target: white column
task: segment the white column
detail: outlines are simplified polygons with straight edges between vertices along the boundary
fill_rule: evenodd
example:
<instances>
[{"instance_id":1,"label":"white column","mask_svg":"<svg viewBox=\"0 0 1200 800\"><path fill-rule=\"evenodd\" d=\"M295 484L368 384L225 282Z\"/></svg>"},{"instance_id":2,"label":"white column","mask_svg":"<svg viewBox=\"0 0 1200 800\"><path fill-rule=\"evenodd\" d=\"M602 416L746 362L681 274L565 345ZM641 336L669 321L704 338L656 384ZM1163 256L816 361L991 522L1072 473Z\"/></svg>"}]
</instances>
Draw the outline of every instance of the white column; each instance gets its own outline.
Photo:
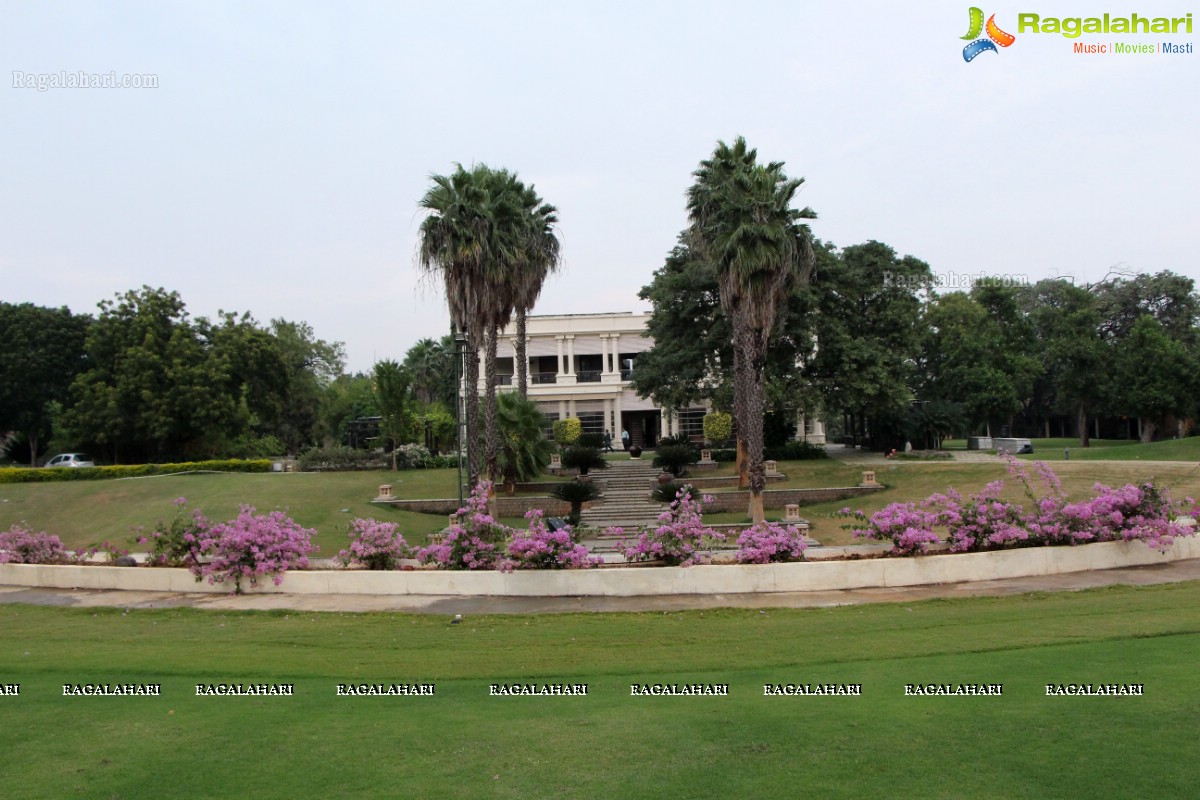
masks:
<instances>
[{"instance_id":1,"label":"white column","mask_svg":"<svg viewBox=\"0 0 1200 800\"><path fill-rule=\"evenodd\" d=\"M573 417L577 417L576 400L572 397L568 402L568 406L569 416Z\"/></svg>"},{"instance_id":2,"label":"white column","mask_svg":"<svg viewBox=\"0 0 1200 800\"><path fill-rule=\"evenodd\" d=\"M612 371L619 375L621 370L619 347L619 343L620 333L610 334L610 346L613 364Z\"/></svg>"},{"instance_id":3,"label":"white column","mask_svg":"<svg viewBox=\"0 0 1200 800\"><path fill-rule=\"evenodd\" d=\"M609 372L609 359L608 340L609 338L607 334L600 334L602 361L602 375Z\"/></svg>"},{"instance_id":4,"label":"white column","mask_svg":"<svg viewBox=\"0 0 1200 800\"><path fill-rule=\"evenodd\" d=\"M568 375L575 376L575 371L573 345L574 335L567 335L565 336L567 347L567 360L566 364L567 368L565 371Z\"/></svg>"},{"instance_id":5,"label":"white column","mask_svg":"<svg viewBox=\"0 0 1200 800\"><path fill-rule=\"evenodd\" d=\"M613 401L610 397L603 400L604 428L613 438L615 442L619 437L619 430L614 432L614 427L612 423Z\"/></svg>"},{"instance_id":6,"label":"white column","mask_svg":"<svg viewBox=\"0 0 1200 800\"><path fill-rule=\"evenodd\" d=\"M568 408L566 400L560 400L558 403L558 408L559 418L562 419L568 417Z\"/></svg>"},{"instance_id":7,"label":"white column","mask_svg":"<svg viewBox=\"0 0 1200 800\"><path fill-rule=\"evenodd\" d=\"M615 408L614 423L614 432L613 430L614 441L621 444L621 433L623 429L622 420L622 398L621 394L617 394L614 401Z\"/></svg>"},{"instance_id":8,"label":"white column","mask_svg":"<svg viewBox=\"0 0 1200 800\"><path fill-rule=\"evenodd\" d=\"M557 352L557 364L558 370L557 374L561 376L565 374L563 359L563 341L564 337L560 335L555 337L556 338Z\"/></svg>"},{"instance_id":9,"label":"white column","mask_svg":"<svg viewBox=\"0 0 1200 800\"><path fill-rule=\"evenodd\" d=\"M660 438L665 437L669 435L670 413L665 407L660 410Z\"/></svg>"}]
</instances>

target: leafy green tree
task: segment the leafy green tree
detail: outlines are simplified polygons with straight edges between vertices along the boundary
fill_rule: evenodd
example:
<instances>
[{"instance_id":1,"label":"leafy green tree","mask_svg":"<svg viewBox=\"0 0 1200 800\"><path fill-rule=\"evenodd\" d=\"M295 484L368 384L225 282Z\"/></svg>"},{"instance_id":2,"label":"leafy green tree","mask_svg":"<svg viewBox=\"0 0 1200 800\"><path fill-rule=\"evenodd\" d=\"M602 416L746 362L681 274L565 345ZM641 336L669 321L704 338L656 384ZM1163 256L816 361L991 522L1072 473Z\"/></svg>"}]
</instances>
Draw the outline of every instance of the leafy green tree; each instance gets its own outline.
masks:
<instances>
[{"instance_id":1,"label":"leafy green tree","mask_svg":"<svg viewBox=\"0 0 1200 800\"><path fill-rule=\"evenodd\" d=\"M1053 406L1059 411L1076 414L1081 448L1090 446L1088 420L1108 393L1110 348L1101 336L1101 317L1096 295L1065 280L1042 280L1025 292L1025 303L1042 352L1042 372L1046 375L1054 397Z\"/></svg>"},{"instance_id":2,"label":"leafy green tree","mask_svg":"<svg viewBox=\"0 0 1200 800\"><path fill-rule=\"evenodd\" d=\"M85 345L89 366L72 383L73 402L66 419L79 440L97 444L111 453L114 461L186 457L190 447L215 430L238 427L239 400L212 388L228 385L228 366L217 359L209 359L178 293L145 287L100 303L101 312L88 334Z\"/></svg>"},{"instance_id":3,"label":"leafy green tree","mask_svg":"<svg viewBox=\"0 0 1200 800\"><path fill-rule=\"evenodd\" d=\"M289 452L295 453L317 444L324 438L334 438L337 432L323 426L321 412L326 390L343 372L345 360L344 344L337 342L328 342L318 339L310 325L303 322L292 322L282 319L273 319L268 329L277 341L287 374L287 390L281 399L280 419L275 432L287 445Z\"/></svg>"},{"instance_id":4,"label":"leafy green tree","mask_svg":"<svg viewBox=\"0 0 1200 800\"><path fill-rule=\"evenodd\" d=\"M809 231L799 220L816 216L810 209L792 209L792 199L804 180L786 178L781 161L758 165L756 152L740 137L731 145L719 142L711 157L701 162L687 196L692 247L715 268L722 308L733 324L734 362L734 415L737 420L739 444L744 442L750 491L750 515L756 524L764 519L762 492L765 487L762 432L764 367L767 343L793 282L807 282L814 262Z\"/></svg>"},{"instance_id":5,"label":"leafy green tree","mask_svg":"<svg viewBox=\"0 0 1200 800\"><path fill-rule=\"evenodd\" d=\"M921 294L933 283L929 265L911 256L898 257L892 247L874 240L845 248L839 253L830 246L817 252L818 264L812 283L817 308L814 321L818 345L805 370L818 387L827 409L847 412L852 424L864 429L867 419L873 423L872 446L879 451L903 446L903 428L914 393L915 373L924 336Z\"/></svg>"},{"instance_id":6,"label":"leafy green tree","mask_svg":"<svg viewBox=\"0 0 1200 800\"><path fill-rule=\"evenodd\" d=\"M399 363L389 360L377 362L374 366L372 383L377 407L380 414L380 435L390 443L392 458L392 470L396 471L396 448L401 444L412 440L415 429L415 420L410 408L410 395L407 377Z\"/></svg>"},{"instance_id":7,"label":"leafy green tree","mask_svg":"<svg viewBox=\"0 0 1200 800\"><path fill-rule=\"evenodd\" d=\"M74 315L66 308L51 308L0 302L0 431L20 431L29 444L31 466L35 466L41 441L51 433L51 404L65 402L72 379L85 367L84 344L91 317L86 315Z\"/></svg>"},{"instance_id":8,"label":"leafy green tree","mask_svg":"<svg viewBox=\"0 0 1200 800\"><path fill-rule=\"evenodd\" d=\"M1109 384L1114 393L1111 407L1114 412L1140 418L1141 441L1151 441L1155 432L1169 416L1183 417L1195 412L1196 363L1182 343L1167 334L1163 325L1147 313L1135 322L1124 340L1116 345L1112 368L1114 380Z\"/></svg>"},{"instance_id":9,"label":"leafy green tree","mask_svg":"<svg viewBox=\"0 0 1200 800\"><path fill-rule=\"evenodd\" d=\"M456 371L453 338L449 334L438 340L427 338L421 339L408 349L402 365L409 380L414 398L421 404L437 403L453 409L457 401Z\"/></svg>"}]
</instances>

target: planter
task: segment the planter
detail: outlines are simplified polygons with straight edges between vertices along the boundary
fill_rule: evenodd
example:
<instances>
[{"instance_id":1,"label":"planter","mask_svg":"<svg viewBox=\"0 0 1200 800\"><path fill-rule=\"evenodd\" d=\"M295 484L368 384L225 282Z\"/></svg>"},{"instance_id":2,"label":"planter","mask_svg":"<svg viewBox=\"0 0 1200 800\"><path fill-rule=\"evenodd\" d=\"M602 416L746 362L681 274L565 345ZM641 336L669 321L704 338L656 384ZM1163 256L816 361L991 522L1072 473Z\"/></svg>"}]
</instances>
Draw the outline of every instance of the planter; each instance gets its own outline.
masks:
<instances>
[{"instance_id":1,"label":"planter","mask_svg":"<svg viewBox=\"0 0 1200 800\"><path fill-rule=\"evenodd\" d=\"M642 453L642 448L636 445L630 447L628 451L631 459L639 459Z\"/></svg>"}]
</instances>

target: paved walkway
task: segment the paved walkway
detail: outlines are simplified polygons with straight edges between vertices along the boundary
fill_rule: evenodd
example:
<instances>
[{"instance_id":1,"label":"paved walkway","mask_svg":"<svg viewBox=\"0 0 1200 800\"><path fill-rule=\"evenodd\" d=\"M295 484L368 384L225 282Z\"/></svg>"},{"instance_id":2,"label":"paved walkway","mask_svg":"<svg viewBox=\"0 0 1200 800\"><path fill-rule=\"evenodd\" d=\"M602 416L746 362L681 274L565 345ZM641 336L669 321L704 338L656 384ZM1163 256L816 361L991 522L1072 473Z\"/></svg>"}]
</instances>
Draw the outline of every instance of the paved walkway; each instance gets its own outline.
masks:
<instances>
[{"instance_id":1,"label":"paved walkway","mask_svg":"<svg viewBox=\"0 0 1200 800\"><path fill-rule=\"evenodd\" d=\"M186 607L224 611L286 609L301 611L347 612L398 612L453 615L602 612L666 611L728 607L751 608L808 608L888 602L914 602L935 598L1002 596L1036 592L1069 591L1115 585L1150 585L1200 580L1200 558L1162 564L1047 576L915 587L852 589L835 591L678 596L518 598L396 595L291 595L287 594L227 595L127 591L51 589L0 586L0 604L20 603L67 607L175 608Z\"/></svg>"}]
</instances>

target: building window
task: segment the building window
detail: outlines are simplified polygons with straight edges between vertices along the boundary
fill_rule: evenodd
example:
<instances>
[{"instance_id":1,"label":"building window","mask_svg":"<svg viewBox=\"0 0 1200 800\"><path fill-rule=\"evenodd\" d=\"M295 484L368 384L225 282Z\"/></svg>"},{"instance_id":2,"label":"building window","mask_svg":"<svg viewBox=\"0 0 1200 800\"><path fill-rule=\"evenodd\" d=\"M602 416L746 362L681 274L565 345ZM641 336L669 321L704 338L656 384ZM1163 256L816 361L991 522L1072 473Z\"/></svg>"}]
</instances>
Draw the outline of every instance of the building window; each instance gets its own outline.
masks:
<instances>
[{"instance_id":1,"label":"building window","mask_svg":"<svg viewBox=\"0 0 1200 800\"><path fill-rule=\"evenodd\" d=\"M602 434L605 432L605 416L603 412L579 412L578 415L582 425L583 433Z\"/></svg>"},{"instance_id":2,"label":"building window","mask_svg":"<svg viewBox=\"0 0 1200 800\"><path fill-rule=\"evenodd\" d=\"M680 436L690 441L703 441L703 420L707 412L704 408L694 408L678 412Z\"/></svg>"}]
</instances>

